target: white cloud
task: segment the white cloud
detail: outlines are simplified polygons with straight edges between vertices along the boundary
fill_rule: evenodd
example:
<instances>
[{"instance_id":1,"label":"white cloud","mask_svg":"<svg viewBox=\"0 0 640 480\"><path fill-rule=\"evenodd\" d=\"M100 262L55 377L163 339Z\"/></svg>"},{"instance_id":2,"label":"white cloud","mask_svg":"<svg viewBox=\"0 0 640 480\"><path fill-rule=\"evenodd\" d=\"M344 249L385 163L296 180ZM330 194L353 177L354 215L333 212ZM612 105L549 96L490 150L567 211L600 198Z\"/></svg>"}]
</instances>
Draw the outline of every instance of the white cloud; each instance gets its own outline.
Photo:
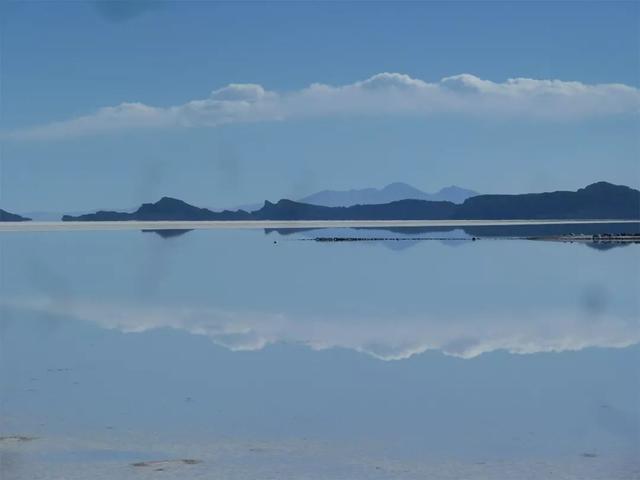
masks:
<instances>
[{"instance_id":1,"label":"white cloud","mask_svg":"<svg viewBox=\"0 0 640 480\"><path fill-rule=\"evenodd\" d=\"M6 132L2 136L7 139L24 140L38 140L57 139L135 128L213 127L231 123L271 121L322 116L372 115L419 116L450 114L479 116L485 118L518 117L550 120L578 120L587 118L640 112L640 90L623 84L604 84L590 85L578 82L516 78L497 83L468 74L455 75L431 83L399 73L380 73L362 81L340 86L314 84L297 91L279 93L266 90L258 84L231 84L213 91L209 97L170 107L155 107L137 103L126 103L100 109L93 114L49 124Z\"/></svg>"},{"instance_id":2,"label":"white cloud","mask_svg":"<svg viewBox=\"0 0 640 480\"><path fill-rule=\"evenodd\" d=\"M214 343L234 351L248 351L259 350L270 344L285 343L304 345L315 350L343 348L365 353L382 360L401 360L429 350L435 350L451 356L469 359L488 352L503 350L517 354L570 351L591 347L621 348L640 343L640 330L637 314L626 317L609 314L586 315L581 311L569 309L511 313L505 312L485 316L479 315L471 317L395 316L392 321L384 317L293 317L287 314L228 310L204 307L148 306L109 303L77 302L63 304L42 299L28 299L2 303L6 307L20 308L92 322L104 328L130 333L138 333L161 328L170 328L208 337Z\"/></svg>"}]
</instances>

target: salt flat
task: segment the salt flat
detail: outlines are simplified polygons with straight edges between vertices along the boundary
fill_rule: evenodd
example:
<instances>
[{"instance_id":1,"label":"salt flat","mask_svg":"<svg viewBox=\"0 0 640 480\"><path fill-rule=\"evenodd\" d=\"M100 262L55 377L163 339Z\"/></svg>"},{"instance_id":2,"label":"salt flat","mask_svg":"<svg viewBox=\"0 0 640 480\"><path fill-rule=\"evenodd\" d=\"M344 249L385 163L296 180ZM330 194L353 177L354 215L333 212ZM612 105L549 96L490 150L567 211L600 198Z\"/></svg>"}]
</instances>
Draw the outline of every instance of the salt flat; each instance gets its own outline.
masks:
<instances>
[{"instance_id":1,"label":"salt flat","mask_svg":"<svg viewBox=\"0 0 640 480\"><path fill-rule=\"evenodd\" d=\"M526 479L619 480L636 478L639 470L637 381L640 362L640 321L637 292L639 247L607 248L533 241L393 242L331 246L297 240L342 232L282 235L255 228L199 231L167 240L138 230L0 234L1 273L0 324L2 331L0 455L6 466L1 480L51 479L80 480L222 479L238 480L262 478L319 480ZM637 231L637 224L553 227L565 231L600 230ZM127 229L158 225L126 222ZM526 227L476 227L501 231ZM379 233L408 239L410 235Z\"/></svg>"},{"instance_id":2,"label":"salt flat","mask_svg":"<svg viewBox=\"0 0 640 480\"><path fill-rule=\"evenodd\" d=\"M516 220L312 220L290 221L136 221L60 222L0 222L0 232L7 231L40 231L129 230L218 229L294 229L305 228L400 227L445 227L542 225L599 224L638 224L640 220L600 219L595 220L563 219L541 220L520 219Z\"/></svg>"}]
</instances>

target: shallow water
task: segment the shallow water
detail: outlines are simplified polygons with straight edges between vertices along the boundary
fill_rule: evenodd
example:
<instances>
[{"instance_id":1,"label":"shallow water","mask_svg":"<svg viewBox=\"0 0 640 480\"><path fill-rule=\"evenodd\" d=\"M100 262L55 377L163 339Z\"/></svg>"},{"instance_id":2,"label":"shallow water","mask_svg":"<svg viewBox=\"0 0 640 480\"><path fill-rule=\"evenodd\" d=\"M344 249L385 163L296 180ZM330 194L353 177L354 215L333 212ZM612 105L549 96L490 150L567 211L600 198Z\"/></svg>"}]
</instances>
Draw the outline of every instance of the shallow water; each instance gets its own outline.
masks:
<instances>
[{"instance_id":1,"label":"shallow water","mask_svg":"<svg viewBox=\"0 0 640 480\"><path fill-rule=\"evenodd\" d=\"M6 233L0 236L0 470L3 479L60 478L378 478L577 478L627 479L640 477L640 246L631 245L602 250L582 244L509 240L471 242L461 230L446 233L457 240L322 243L299 240L323 235L322 231L282 234L257 230L201 230L166 236L136 231ZM339 234L366 235L344 229Z\"/></svg>"}]
</instances>

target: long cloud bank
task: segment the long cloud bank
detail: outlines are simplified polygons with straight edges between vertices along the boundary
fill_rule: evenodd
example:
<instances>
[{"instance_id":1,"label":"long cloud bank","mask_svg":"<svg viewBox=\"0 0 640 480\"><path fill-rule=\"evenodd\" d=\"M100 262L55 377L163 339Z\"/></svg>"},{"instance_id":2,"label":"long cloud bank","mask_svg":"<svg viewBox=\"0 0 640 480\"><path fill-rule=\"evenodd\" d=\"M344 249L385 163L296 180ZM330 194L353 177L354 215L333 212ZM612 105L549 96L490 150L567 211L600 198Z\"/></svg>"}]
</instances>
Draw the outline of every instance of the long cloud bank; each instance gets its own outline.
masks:
<instances>
[{"instance_id":1,"label":"long cloud bank","mask_svg":"<svg viewBox=\"0 0 640 480\"><path fill-rule=\"evenodd\" d=\"M102 108L91 114L57 122L5 132L2 137L15 140L51 140L135 129L210 127L236 123L275 121L319 117L362 116L414 116L461 115L488 118L520 117L554 121L572 121L587 118L626 114L638 114L640 110L640 89L622 84L600 84L592 85L571 81L516 78L499 83L464 74L444 78L437 82L431 83L399 73L380 73L365 80L341 86L314 84L300 90L282 93L266 90L263 86L255 84L231 84L213 91L206 99L193 100L181 105L166 107L156 107L134 102L129 102Z\"/></svg>"},{"instance_id":2,"label":"long cloud bank","mask_svg":"<svg viewBox=\"0 0 640 480\"><path fill-rule=\"evenodd\" d=\"M214 343L234 351L256 351L272 344L283 343L303 345L315 350L342 348L364 353L382 360L400 360L431 350L438 351L446 355L469 359L488 352L502 350L517 354L574 351L590 347L622 348L640 343L640 326L637 315L621 316L603 312L597 315L586 315L582 312L570 309L546 310L524 313L494 312L490 315L467 317L435 318L428 315L387 318L383 317L339 317L295 318L287 314L228 310L206 307L152 306L86 302L59 303L41 297L3 302L2 306L91 322L101 327L127 333L138 333L164 328L168 328L208 337Z\"/></svg>"}]
</instances>

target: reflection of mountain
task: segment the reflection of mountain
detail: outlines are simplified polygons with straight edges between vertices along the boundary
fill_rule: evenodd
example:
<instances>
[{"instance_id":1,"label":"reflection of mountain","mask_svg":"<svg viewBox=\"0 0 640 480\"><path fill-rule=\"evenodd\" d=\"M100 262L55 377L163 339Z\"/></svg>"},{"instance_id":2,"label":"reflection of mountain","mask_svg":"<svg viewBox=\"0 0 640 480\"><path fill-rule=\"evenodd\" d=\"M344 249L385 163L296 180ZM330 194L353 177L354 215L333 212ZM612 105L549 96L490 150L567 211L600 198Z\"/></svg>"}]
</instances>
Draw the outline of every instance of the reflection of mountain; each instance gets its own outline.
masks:
<instances>
[{"instance_id":1,"label":"reflection of mountain","mask_svg":"<svg viewBox=\"0 0 640 480\"><path fill-rule=\"evenodd\" d=\"M388 185L381 189L371 188L338 191L334 190L324 190L300 199L299 202L309 204L333 207L340 207L356 205L381 204L402 200L413 199L432 201L444 201L456 203L462 203L468 198L479 194L473 191L454 186L446 187L433 194L426 193L405 183L397 182Z\"/></svg>"},{"instance_id":2,"label":"reflection of mountain","mask_svg":"<svg viewBox=\"0 0 640 480\"><path fill-rule=\"evenodd\" d=\"M597 250L604 251L611 250L618 247L622 247L629 246L631 243L611 242L586 242L585 244L590 248Z\"/></svg>"},{"instance_id":3,"label":"reflection of mountain","mask_svg":"<svg viewBox=\"0 0 640 480\"><path fill-rule=\"evenodd\" d=\"M8 212L4 210L0 209L0 222L18 222L29 221L32 219Z\"/></svg>"},{"instance_id":4,"label":"reflection of mountain","mask_svg":"<svg viewBox=\"0 0 640 480\"><path fill-rule=\"evenodd\" d=\"M455 226L447 227L434 226L436 227L350 227L341 229L327 228L270 228L264 229L265 234L276 233L282 236L287 236L300 233L313 232L321 233L324 235L339 231L346 236L345 232L350 232L355 236L360 236L363 231L375 232L375 236L380 236L380 232L388 232L397 234L408 237L413 236L424 236L421 234L442 233L451 232L457 230L462 230L462 227Z\"/></svg>"},{"instance_id":5,"label":"reflection of mountain","mask_svg":"<svg viewBox=\"0 0 640 480\"><path fill-rule=\"evenodd\" d=\"M111 303L103 304L88 302L54 303L40 299L4 302L4 308L16 308L75 319L90 321L102 327L127 332L143 332L161 328L171 328L209 337L215 343L235 351L259 350L270 344L283 343L301 344L313 349L344 348L366 353L382 360L401 360L429 350L437 350L447 355L465 358L473 358L483 353L500 350L521 354L579 350L590 347L620 348L640 343L640 320L635 316L623 317L601 312L586 317L583 311L551 309L534 313L520 313L517 317L511 312L489 312L472 316L450 317L410 316L394 315L393 320L381 317L328 317L322 314L312 318L298 318L282 313L235 311L204 307L144 306Z\"/></svg>"},{"instance_id":6,"label":"reflection of mountain","mask_svg":"<svg viewBox=\"0 0 640 480\"><path fill-rule=\"evenodd\" d=\"M640 233L640 223L633 223L619 224L605 224L525 225L503 226L455 227L404 227L344 228L340 229L328 228L282 229L265 229L265 234L276 233L283 236L288 236L296 234L308 239L337 237L342 238L382 238L377 242L393 250L399 251L404 250L424 240L433 239L445 245L455 247L465 245L464 241L473 238L521 238L550 237L575 234L591 235L619 231L625 231L629 233ZM593 242L583 242L592 248L603 251L609 250L618 246L625 246L629 243ZM394 241L395 237L402 241ZM381 240L385 237L389 240Z\"/></svg>"},{"instance_id":7,"label":"reflection of mountain","mask_svg":"<svg viewBox=\"0 0 640 480\"><path fill-rule=\"evenodd\" d=\"M193 230L189 229L160 229L156 230L150 229L146 229L141 231L144 233L154 233L161 237L166 239L181 236Z\"/></svg>"},{"instance_id":8,"label":"reflection of mountain","mask_svg":"<svg viewBox=\"0 0 640 480\"><path fill-rule=\"evenodd\" d=\"M389 240L383 240L376 242L393 251L401 252L405 250L418 244L419 240L402 239L401 241Z\"/></svg>"},{"instance_id":9,"label":"reflection of mountain","mask_svg":"<svg viewBox=\"0 0 640 480\"><path fill-rule=\"evenodd\" d=\"M437 227L415 228L408 228L319 228L297 229L264 229L267 235L273 232L286 237L293 234L297 234L305 239L313 239L336 238L344 239L353 238L362 239L368 243L380 244L394 251L403 251L425 240L432 239L448 246L459 246L463 244L463 240L471 239L460 228Z\"/></svg>"},{"instance_id":10,"label":"reflection of mountain","mask_svg":"<svg viewBox=\"0 0 640 480\"><path fill-rule=\"evenodd\" d=\"M215 212L204 208L198 208L176 199L164 197L159 202L144 204L133 213L103 211L92 214L76 216L64 215L62 221L115 221L130 220L147 221L170 220L214 221L239 220L436 220L499 219L640 219L640 191L604 182L600 182L574 192L557 192L517 195L480 195L469 198L460 205L448 201L402 200L381 204L356 205L348 207L329 207L297 202L284 199L274 204L266 200L263 207L250 213L243 210Z\"/></svg>"},{"instance_id":11,"label":"reflection of mountain","mask_svg":"<svg viewBox=\"0 0 640 480\"><path fill-rule=\"evenodd\" d=\"M622 232L640 234L640 222L636 223L579 224L527 225L466 226L436 227L362 227L350 228L342 230L342 234L346 236L348 231L353 236L361 236L361 230L378 232L376 236L380 236L380 232L387 232L404 236L423 236L427 235L451 237L451 232L458 231L463 235L455 234L456 237L460 236L464 238L473 237L523 237L554 236L574 234L593 235L614 232ZM307 232L318 232L318 237L334 230L313 228L295 229L279 228L277 229L265 229L266 234L275 232L283 236Z\"/></svg>"},{"instance_id":12,"label":"reflection of mountain","mask_svg":"<svg viewBox=\"0 0 640 480\"><path fill-rule=\"evenodd\" d=\"M640 233L640 222L636 223L629 223L619 224L615 223L601 224L566 224L544 225L523 225L501 226L471 226L461 227L468 235L478 237L525 237L554 236L576 234L590 235L615 232Z\"/></svg>"}]
</instances>

